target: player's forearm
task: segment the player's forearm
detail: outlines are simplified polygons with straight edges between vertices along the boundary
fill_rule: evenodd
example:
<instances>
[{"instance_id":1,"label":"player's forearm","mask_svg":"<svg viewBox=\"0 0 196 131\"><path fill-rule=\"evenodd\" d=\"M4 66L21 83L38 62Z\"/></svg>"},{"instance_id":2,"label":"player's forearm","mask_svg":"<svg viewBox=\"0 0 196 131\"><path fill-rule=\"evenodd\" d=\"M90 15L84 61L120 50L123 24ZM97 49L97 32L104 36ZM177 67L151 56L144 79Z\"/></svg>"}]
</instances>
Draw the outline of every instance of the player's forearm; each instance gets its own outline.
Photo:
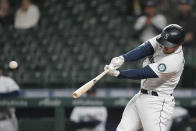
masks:
<instances>
[{"instance_id":1,"label":"player's forearm","mask_svg":"<svg viewBox=\"0 0 196 131\"><path fill-rule=\"evenodd\" d=\"M128 61L135 61L141 59L145 57L153 54L154 52L154 50L151 44L149 43L151 42L147 42L142 46L140 46L134 49L123 55L123 56L125 60L125 62Z\"/></svg>"},{"instance_id":2,"label":"player's forearm","mask_svg":"<svg viewBox=\"0 0 196 131\"><path fill-rule=\"evenodd\" d=\"M143 67L145 68L139 69L133 69L120 71L120 73L118 77L118 78L122 78L135 79L141 79L154 78L158 78L157 74L148 66Z\"/></svg>"}]
</instances>

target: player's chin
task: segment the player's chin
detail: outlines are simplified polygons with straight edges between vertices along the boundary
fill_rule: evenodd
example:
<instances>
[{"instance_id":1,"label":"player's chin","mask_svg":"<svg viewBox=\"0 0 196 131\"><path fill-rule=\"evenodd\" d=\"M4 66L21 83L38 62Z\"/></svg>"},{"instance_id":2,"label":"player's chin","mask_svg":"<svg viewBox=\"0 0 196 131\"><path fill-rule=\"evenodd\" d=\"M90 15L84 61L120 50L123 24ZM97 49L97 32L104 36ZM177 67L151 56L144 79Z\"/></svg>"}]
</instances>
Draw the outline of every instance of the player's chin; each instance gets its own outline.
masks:
<instances>
[{"instance_id":1,"label":"player's chin","mask_svg":"<svg viewBox=\"0 0 196 131\"><path fill-rule=\"evenodd\" d=\"M175 51L171 48L163 48L162 50L164 54L170 54L174 52Z\"/></svg>"},{"instance_id":2,"label":"player's chin","mask_svg":"<svg viewBox=\"0 0 196 131\"><path fill-rule=\"evenodd\" d=\"M165 54L172 54L170 52L164 51L162 52Z\"/></svg>"}]
</instances>

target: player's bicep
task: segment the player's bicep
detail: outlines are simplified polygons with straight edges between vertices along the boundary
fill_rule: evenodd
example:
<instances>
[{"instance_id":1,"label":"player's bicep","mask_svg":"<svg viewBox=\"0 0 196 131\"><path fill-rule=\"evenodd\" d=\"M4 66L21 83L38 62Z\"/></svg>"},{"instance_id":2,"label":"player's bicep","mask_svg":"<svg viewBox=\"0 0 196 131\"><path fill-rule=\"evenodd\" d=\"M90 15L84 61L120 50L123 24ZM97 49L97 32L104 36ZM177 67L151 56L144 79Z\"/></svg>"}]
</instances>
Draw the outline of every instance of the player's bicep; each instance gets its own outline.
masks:
<instances>
[{"instance_id":1,"label":"player's bicep","mask_svg":"<svg viewBox=\"0 0 196 131\"><path fill-rule=\"evenodd\" d=\"M144 58L144 57L152 55L154 52L154 50L150 42L148 41L144 43L134 49L123 55L123 56L126 62L127 61L134 61Z\"/></svg>"}]
</instances>

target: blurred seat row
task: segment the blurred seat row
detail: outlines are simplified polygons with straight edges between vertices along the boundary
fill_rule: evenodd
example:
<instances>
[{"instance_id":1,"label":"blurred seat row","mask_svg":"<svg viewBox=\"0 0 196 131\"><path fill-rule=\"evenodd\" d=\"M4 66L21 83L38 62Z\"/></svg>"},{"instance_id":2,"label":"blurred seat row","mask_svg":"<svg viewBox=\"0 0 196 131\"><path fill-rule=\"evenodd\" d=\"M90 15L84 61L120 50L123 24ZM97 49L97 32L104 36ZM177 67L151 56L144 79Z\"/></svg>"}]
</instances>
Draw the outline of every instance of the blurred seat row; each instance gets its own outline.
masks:
<instances>
[{"instance_id":1,"label":"blurred seat row","mask_svg":"<svg viewBox=\"0 0 196 131\"><path fill-rule=\"evenodd\" d=\"M84 0L48 0L39 5L41 12L41 18L38 26L32 29L24 31L16 30L12 28L6 29L0 29L0 35L2 36L0 40L0 60L4 65L7 74L15 78L19 83L25 87L40 86L46 87L55 86L72 87L85 82L96 76L98 74L103 71L104 65L109 63L111 58L122 54L139 45L139 42L133 38L133 24L134 20L128 16L123 15L124 5L123 1L115 0ZM18 70L14 71L8 70L8 63L10 60L14 60L18 61L20 66ZM126 69L140 67L141 63L131 63L123 67ZM125 86L126 85L130 86L131 83L139 83L134 81L124 81L125 85L119 82L115 82L115 85L121 85ZM107 77L103 80L105 83L113 81L111 77ZM191 52L188 57L191 59L195 56Z\"/></svg>"}]
</instances>

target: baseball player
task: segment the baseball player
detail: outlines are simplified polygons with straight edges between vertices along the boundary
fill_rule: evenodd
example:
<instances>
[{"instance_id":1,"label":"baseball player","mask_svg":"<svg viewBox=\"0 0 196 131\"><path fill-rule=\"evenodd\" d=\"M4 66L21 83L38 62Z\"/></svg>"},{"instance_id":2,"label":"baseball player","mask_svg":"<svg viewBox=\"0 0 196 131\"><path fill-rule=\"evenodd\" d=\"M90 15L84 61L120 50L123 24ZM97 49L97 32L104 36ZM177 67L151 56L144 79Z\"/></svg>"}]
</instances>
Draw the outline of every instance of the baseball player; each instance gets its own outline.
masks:
<instances>
[{"instance_id":1,"label":"baseball player","mask_svg":"<svg viewBox=\"0 0 196 131\"><path fill-rule=\"evenodd\" d=\"M17 119L15 113L15 109L10 107L0 107L0 131L16 131L18 130L18 126ZM19 87L17 83L12 79L10 77L4 76L3 75L3 67L0 66L0 98L14 97L19 96Z\"/></svg>"},{"instance_id":2,"label":"baseball player","mask_svg":"<svg viewBox=\"0 0 196 131\"><path fill-rule=\"evenodd\" d=\"M138 47L121 56L113 58L110 64L105 66L104 70L109 69L109 75L119 78L136 79L141 79L141 88L139 92L130 100L126 107L124 111L120 122L117 128L117 131L136 131L142 128L146 131L166 131L167 122L168 122L172 115L175 103L174 100L173 91L180 79L181 75L183 71L184 63L184 59L182 47L182 44L184 40L185 33L182 27L176 24L171 24L166 26L159 35L147 41ZM143 68L139 69L132 69L119 71L118 68L125 62L138 60L145 57L146 58L143 63Z\"/></svg>"},{"instance_id":3,"label":"baseball player","mask_svg":"<svg viewBox=\"0 0 196 131\"><path fill-rule=\"evenodd\" d=\"M78 131L105 131L106 123L108 114L107 111L106 107L102 106L77 106L75 107L74 107L70 117L70 119L74 122L79 123L77 124L78 126L80 122L80 126L83 122L83 128L75 130ZM96 93L95 89L91 89L91 90L87 92L87 95L91 97L96 97ZM88 124L85 124L86 123ZM76 124L75 125L76 127Z\"/></svg>"}]
</instances>

